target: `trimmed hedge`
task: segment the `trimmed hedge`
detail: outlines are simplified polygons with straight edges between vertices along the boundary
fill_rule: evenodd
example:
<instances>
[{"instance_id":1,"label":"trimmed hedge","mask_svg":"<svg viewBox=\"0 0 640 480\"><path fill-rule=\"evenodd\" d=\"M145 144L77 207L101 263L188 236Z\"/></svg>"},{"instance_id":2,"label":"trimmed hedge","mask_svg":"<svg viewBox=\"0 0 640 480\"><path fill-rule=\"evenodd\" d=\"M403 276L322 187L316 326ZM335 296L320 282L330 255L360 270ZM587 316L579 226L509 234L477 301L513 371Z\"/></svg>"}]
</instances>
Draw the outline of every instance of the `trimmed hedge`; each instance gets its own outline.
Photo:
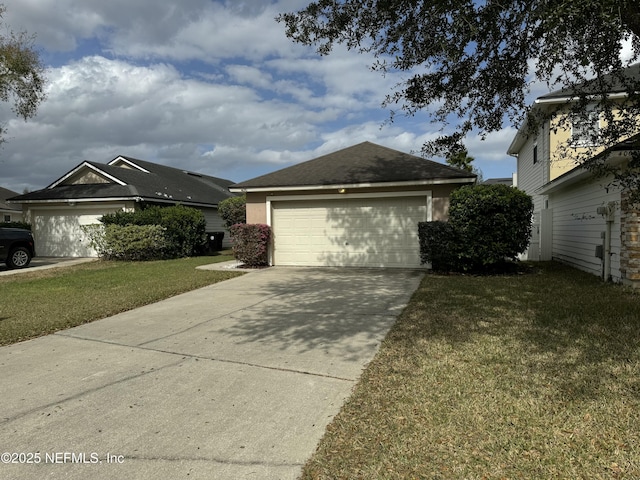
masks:
<instances>
[{"instance_id":1,"label":"trimmed hedge","mask_svg":"<svg viewBox=\"0 0 640 480\"><path fill-rule=\"evenodd\" d=\"M169 258L186 257L195 255L202 250L205 239L206 222L203 212L197 209L179 205L166 207L152 206L132 212L121 211L106 215L101 218L101 222L105 225L115 225L124 226L131 225L144 226L155 225L163 228L165 239L162 246L163 258Z\"/></svg>"},{"instance_id":2,"label":"trimmed hedge","mask_svg":"<svg viewBox=\"0 0 640 480\"><path fill-rule=\"evenodd\" d=\"M444 222L423 222L419 224L420 252L422 263L431 263L434 270L468 271L473 270L484 270L507 260L515 260L528 246L531 235L531 218L533 211L533 203L531 197L522 191L505 185L487 185L465 186L451 193L448 227L443 226Z\"/></svg>"},{"instance_id":3,"label":"trimmed hedge","mask_svg":"<svg viewBox=\"0 0 640 480\"><path fill-rule=\"evenodd\" d=\"M271 230L268 225L260 224L235 224L230 227L230 232L233 245L233 252L236 259L246 265L251 267L268 266L268 252Z\"/></svg>"},{"instance_id":4,"label":"trimmed hedge","mask_svg":"<svg viewBox=\"0 0 640 480\"><path fill-rule=\"evenodd\" d=\"M103 238L103 242L95 246L99 254L102 258L114 260L136 261L153 260L166 258L166 254L169 244L165 235L165 229L159 225L128 225L124 226L113 224L104 226Z\"/></svg>"}]
</instances>

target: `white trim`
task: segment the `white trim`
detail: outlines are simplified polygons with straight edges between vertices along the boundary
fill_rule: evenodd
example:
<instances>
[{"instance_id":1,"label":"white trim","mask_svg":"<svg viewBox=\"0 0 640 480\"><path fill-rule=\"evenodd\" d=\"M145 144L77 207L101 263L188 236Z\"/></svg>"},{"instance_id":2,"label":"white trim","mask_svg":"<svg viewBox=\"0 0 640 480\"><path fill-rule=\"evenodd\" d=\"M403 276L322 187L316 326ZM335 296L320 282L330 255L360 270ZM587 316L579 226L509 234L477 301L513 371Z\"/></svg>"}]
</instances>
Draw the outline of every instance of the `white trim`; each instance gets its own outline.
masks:
<instances>
[{"instance_id":1,"label":"white trim","mask_svg":"<svg viewBox=\"0 0 640 480\"><path fill-rule=\"evenodd\" d=\"M557 97L547 98L539 98L534 101L535 104L542 104L565 103L582 99L580 96L577 96L572 96ZM609 99L616 99L628 97L628 93L624 92L617 93L610 93L605 95ZM585 96L585 98L590 99L601 99L603 95L594 94Z\"/></svg>"},{"instance_id":2,"label":"white trim","mask_svg":"<svg viewBox=\"0 0 640 480\"><path fill-rule=\"evenodd\" d=\"M71 202L80 203L108 202L119 201L130 201L137 202L143 200L142 197L128 197L94 198L83 198L77 199L73 198L55 199L22 200L14 203L27 204L54 203L67 204Z\"/></svg>"},{"instance_id":3,"label":"white trim","mask_svg":"<svg viewBox=\"0 0 640 480\"><path fill-rule=\"evenodd\" d=\"M111 175L90 164L86 160L84 162L47 187L47 189L51 189L61 184L65 180L71 177L84 168L88 168L106 177L116 183L123 186L128 184Z\"/></svg>"},{"instance_id":4,"label":"white trim","mask_svg":"<svg viewBox=\"0 0 640 480\"><path fill-rule=\"evenodd\" d=\"M360 193L326 194L322 195L318 194L314 195L289 195L267 196L266 201L266 224L272 228L272 203L283 201L302 201L333 200L366 198L372 198L376 199L381 198L421 197L425 197L426 215L425 221L432 221L433 216L432 213L433 208L432 201L433 192L430 190L426 191L400 192ZM273 265L273 244L271 244L268 254L269 266Z\"/></svg>"},{"instance_id":5,"label":"white trim","mask_svg":"<svg viewBox=\"0 0 640 480\"><path fill-rule=\"evenodd\" d=\"M121 156L119 156L114 159L107 164L110 165L110 166L114 164L119 161L120 161L127 164L132 167L145 173L150 173L149 171L138 165L132 161L125 158Z\"/></svg>"},{"instance_id":6,"label":"white trim","mask_svg":"<svg viewBox=\"0 0 640 480\"><path fill-rule=\"evenodd\" d=\"M30 211L32 215L36 212L43 211L51 211L56 210L67 209L71 212L75 211L71 205L60 205L58 206L44 206L30 207ZM105 204L101 205L83 205L82 209L100 210L105 208ZM119 208L124 209L128 208L126 204L120 203L115 203L107 206L111 208Z\"/></svg>"},{"instance_id":7,"label":"white trim","mask_svg":"<svg viewBox=\"0 0 640 480\"><path fill-rule=\"evenodd\" d=\"M356 184L341 184L302 186L283 186L238 188L230 187L229 190L234 193L249 192L267 192L271 191L275 192L296 191L319 190L330 190L354 188L366 188L399 187L452 184L461 183L473 183L477 178L467 177L453 179L442 179L415 181L397 182L364 183Z\"/></svg>"},{"instance_id":8,"label":"white trim","mask_svg":"<svg viewBox=\"0 0 640 480\"><path fill-rule=\"evenodd\" d=\"M545 195L555 192L561 188L568 186L593 176L587 169L581 166L578 166L568 172L545 184L535 190L535 194ZM617 165L626 160L632 155L629 151L615 151L610 153L606 161L610 164Z\"/></svg>"},{"instance_id":9,"label":"white trim","mask_svg":"<svg viewBox=\"0 0 640 480\"><path fill-rule=\"evenodd\" d=\"M53 203L68 204L72 202L77 203L87 203L102 202L123 201L161 203L166 203L174 205L178 204L188 206L211 208L217 209L219 204L212 204L184 201L168 200L152 197L148 198L139 196L134 196L132 197L121 197L89 198L83 198L77 199L73 198L26 200L11 203L28 204Z\"/></svg>"}]
</instances>

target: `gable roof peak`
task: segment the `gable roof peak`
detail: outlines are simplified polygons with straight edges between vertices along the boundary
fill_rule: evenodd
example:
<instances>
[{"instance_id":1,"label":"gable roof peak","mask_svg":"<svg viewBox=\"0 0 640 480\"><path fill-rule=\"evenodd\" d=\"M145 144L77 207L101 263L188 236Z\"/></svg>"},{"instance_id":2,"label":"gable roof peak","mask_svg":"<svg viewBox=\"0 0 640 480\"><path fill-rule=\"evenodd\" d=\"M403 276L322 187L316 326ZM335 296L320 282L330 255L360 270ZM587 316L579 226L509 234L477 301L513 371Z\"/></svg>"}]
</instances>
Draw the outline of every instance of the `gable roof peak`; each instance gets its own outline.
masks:
<instances>
[{"instance_id":1,"label":"gable roof peak","mask_svg":"<svg viewBox=\"0 0 640 480\"><path fill-rule=\"evenodd\" d=\"M124 162L128 167L139 170L145 173L150 173L149 171L138 164L140 160L125 156L120 155L111 161L107 165L114 166L121 166Z\"/></svg>"},{"instance_id":2,"label":"gable roof peak","mask_svg":"<svg viewBox=\"0 0 640 480\"><path fill-rule=\"evenodd\" d=\"M440 163L373 143L365 141L280 170L233 185L233 191L250 188L287 187L314 187L342 185L367 185L397 183L420 183L445 180L473 181L476 176L465 171Z\"/></svg>"}]
</instances>

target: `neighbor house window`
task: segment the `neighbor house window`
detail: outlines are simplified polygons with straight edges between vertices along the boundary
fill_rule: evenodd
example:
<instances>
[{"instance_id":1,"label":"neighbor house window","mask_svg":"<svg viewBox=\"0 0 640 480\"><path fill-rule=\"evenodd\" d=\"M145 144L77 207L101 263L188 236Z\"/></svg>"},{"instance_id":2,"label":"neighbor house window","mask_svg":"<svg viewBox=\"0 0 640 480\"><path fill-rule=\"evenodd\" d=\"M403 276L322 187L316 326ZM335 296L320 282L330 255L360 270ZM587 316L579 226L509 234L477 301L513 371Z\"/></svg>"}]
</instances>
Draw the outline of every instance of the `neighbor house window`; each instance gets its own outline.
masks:
<instances>
[{"instance_id":1,"label":"neighbor house window","mask_svg":"<svg viewBox=\"0 0 640 480\"><path fill-rule=\"evenodd\" d=\"M11 222L11 216L9 215L4 215L4 222Z\"/></svg>"},{"instance_id":2,"label":"neighbor house window","mask_svg":"<svg viewBox=\"0 0 640 480\"><path fill-rule=\"evenodd\" d=\"M574 146L593 146L598 144L598 139L600 131L600 121L598 111L591 109L582 114L577 114L572 116L572 124L571 141Z\"/></svg>"},{"instance_id":3,"label":"neighbor house window","mask_svg":"<svg viewBox=\"0 0 640 480\"><path fill-rule=\"evenodd\" d=\"M538 141L534 142L533 151L533 164L536 164L538 161L538 149L537 142Z\"/></svg>"}]
</instances>

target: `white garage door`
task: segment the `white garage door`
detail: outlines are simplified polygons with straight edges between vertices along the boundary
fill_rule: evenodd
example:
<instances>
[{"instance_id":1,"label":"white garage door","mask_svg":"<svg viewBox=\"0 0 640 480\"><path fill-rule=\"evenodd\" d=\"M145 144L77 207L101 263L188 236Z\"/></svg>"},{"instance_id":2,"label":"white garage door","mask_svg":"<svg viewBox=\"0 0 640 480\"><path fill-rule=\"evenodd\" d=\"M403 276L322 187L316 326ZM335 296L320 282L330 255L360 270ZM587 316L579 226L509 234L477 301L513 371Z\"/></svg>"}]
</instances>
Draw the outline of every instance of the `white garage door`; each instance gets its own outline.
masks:
<instances>
[{"instance_id":1,"label":"white garage door","mask_svg":"<svg viewBox=\"0 0 640 480\"><path fill-rule=\"evenodd\" d=\"M91 247L81 226L101 223L97 220L107 212L100 210L88 208L84 209L72 207L68 209L42 210L37 210L32 213L32 226L36 248L37 256L72 257L96 257L96 252Z\"/></svg>"},{"instance_id":2,"label":"white garage door","mask_svg":"<svg viewBox=\"0 0 640 480\"><path fill-rule=\"evenodd\" d=\"M274 240L273 261L274 265L323 266L409 267L420 267L417 226L419 222L427 220L427 196L409 196L382 198L359 198L328 200L276 201L272 203L272 224Z\"/></svg>"}]
</instances>

